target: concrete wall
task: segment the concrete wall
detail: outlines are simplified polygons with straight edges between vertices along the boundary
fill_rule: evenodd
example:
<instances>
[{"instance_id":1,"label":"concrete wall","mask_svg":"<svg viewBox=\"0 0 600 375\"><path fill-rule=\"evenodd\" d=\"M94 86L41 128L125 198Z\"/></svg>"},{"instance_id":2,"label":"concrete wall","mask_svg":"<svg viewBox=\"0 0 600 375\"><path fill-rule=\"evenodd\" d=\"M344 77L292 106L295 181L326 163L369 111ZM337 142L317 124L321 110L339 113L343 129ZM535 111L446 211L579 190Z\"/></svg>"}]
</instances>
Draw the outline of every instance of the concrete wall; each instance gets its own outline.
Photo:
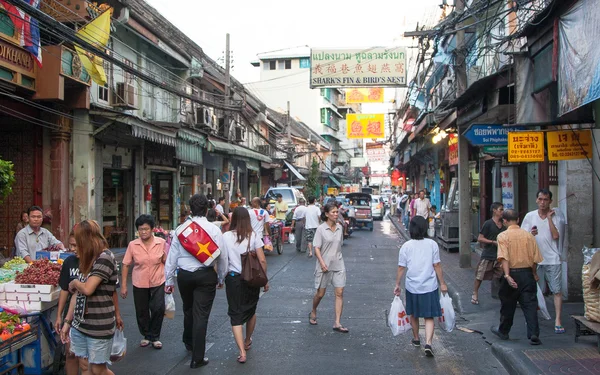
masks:
<instances>
[{"instance_id":1,"label":"concrete wall","mask_svg":"<svg viewBox=\"0 0 600 375\"><path fill-rule=\"evenodd\" d=\"M74 110L73 130L71 144L72 148L71 155L72 160L71 179L73 185L72 196L72 215L73 225L87 219L97 219L96 212L95 196L96 192L96 166L94 162L96 150L96 143L94 137L90 135L94 130L87 110Z\"/></svg>"}]
</instances>

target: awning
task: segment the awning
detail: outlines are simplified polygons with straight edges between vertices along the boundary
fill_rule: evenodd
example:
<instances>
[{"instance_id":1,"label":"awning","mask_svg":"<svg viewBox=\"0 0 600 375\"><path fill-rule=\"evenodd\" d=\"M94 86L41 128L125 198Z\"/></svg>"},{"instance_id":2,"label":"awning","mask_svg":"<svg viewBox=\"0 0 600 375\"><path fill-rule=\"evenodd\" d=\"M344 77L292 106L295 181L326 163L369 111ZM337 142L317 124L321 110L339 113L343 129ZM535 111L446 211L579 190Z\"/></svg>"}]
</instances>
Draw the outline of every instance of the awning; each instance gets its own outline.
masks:
<instances>
[{"instance_id":1,"label":"awning","mask_svg":"<svg viewBox=\"0 0 600 375\"><path fill-rule=\"evenodd\" d=\"M293 174L301 181L305 181L306 179L297 169L286 161L284 160L285 165L286 165Z\"/></svg>"},{"instance_id":2,"label":"awning","mask_svg":"<svg viewBox=\"0 0 600 375\"><path fill-rule=\"evenodd\" d=\"M225 142L213 139L209 139L206 149L210 152L218 152L223 153L228 155L239 156L261 161L264 162L271 163L272 159L269 157L259 153L243 147Z\"/></svg>"},{"instance_id":3,"label":"awning","mask_svg":"<svg viewBox=\"0 0 600 375\"><path fill-rule=\"evenodd\" d=\"M332 182L338 187L341 187L341 183L332 175L329 176L329 177Z\"/></svg>"},{"instance_id":4,"label":"awning","mask_svg":"<svg viewBox=\"0 0 600 375\"><path fill-rule=\"evenodd\" d=\"M247 159L246 162L246 166L248 170L252 170L258 172L260 172L260 166L259 162L255 160Z\"/></svg>"},{"instance_id":5,"label":"awning","mask_svg":"<svg viewBox=\"0 0 600 375\"><path fill-rule=\"evenodd\" d=\"M202 150L206 142L206 138L203 136L180 128L177 133L176 158L182 161L198 165L202 165L203 163Z\"/></svg>"},{"instance_id":6,"label":"awning","mask_svg":"<svg viewBox=\"0 0 600 375\"><path fill-rule=\"evenodd\" d=\"M125 124L130 125L132 129L131 135L134 137L169 146L176 147L176 132L172 130L163 128L160 127L134 116L119 114L107 111L98 110L94 111L90 111L90 115L98 115Z\"/></svg>"}]
</instances>

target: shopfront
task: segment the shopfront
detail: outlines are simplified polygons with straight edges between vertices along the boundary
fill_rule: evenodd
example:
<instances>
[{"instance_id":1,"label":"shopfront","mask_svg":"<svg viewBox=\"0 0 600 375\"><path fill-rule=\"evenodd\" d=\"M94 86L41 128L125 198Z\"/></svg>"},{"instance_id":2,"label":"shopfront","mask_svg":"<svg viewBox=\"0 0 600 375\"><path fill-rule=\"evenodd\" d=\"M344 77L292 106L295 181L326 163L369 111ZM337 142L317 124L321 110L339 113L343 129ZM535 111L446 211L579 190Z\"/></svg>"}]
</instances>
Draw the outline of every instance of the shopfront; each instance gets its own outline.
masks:
<instances>
[{"instance_id":1,"label":"shopfront","mask_svg":"<svg viewBox=\"0 0 600 375\"><path fill-rule=\"evenodd\" d=\"M145 142L144 154L145 156L145 165L151 188L150 210L149 213L155 218L156 226L166 230L174 229L179 222L179 196L176 192L179 186L179 178L177 161L176 156L176 148L170 145L161 144L153 142Z\"/></svg>"}]
</instances>

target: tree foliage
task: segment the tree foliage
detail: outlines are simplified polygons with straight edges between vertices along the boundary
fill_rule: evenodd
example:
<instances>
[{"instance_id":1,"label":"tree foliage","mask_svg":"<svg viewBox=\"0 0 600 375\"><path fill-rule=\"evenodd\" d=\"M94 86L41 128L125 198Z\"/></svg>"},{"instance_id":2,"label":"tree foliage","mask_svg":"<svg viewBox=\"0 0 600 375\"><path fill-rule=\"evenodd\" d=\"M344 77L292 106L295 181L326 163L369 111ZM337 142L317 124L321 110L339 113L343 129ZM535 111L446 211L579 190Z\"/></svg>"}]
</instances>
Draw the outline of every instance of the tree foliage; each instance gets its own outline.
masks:
<instances>
[{"instance_id":1,"label":"tree foliage","mask_svg":"<svg viewBox=\"0 0 600 375\"><path fill-rule=\"evenodd\" d=\"M15 181L14 172L14 166L12 162L0 159L0 203L2 203L7 196L12 192L12 187Z\"/></svg>"},{"instance_id":2,"label":"tree foliage","mask_svg":"<svg viewBox=\"0 0 600 375\"><path fill-rule=\"evenodd\" d=\"M309 174L305 186L306 193L306 197L310 196L314 196L318 199L320 196L320 186L319 182L321 173L319 168L319 164L315 158L313 158Z\"/></svg>"}]
</instances>

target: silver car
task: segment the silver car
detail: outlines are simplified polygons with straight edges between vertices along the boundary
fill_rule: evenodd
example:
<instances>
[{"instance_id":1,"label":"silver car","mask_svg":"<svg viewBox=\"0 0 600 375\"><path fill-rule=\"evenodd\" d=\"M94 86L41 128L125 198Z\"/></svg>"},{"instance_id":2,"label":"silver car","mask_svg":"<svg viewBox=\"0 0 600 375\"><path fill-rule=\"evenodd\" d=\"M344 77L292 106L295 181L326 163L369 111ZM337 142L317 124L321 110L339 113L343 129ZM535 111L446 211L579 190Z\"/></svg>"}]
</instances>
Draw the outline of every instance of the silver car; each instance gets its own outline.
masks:
<instances>
[{"instance_id":1,"label":"silver car","mask_svg":"<svg viewBox=\"0 0 600 375\"><path fill-rule=\"evenodd\" d=\"M372 216L374 220L376 219L383 220L383 219L385 215L385 206L384 199L379 195L371 195Z\"/></svg>"}]
</instances>

